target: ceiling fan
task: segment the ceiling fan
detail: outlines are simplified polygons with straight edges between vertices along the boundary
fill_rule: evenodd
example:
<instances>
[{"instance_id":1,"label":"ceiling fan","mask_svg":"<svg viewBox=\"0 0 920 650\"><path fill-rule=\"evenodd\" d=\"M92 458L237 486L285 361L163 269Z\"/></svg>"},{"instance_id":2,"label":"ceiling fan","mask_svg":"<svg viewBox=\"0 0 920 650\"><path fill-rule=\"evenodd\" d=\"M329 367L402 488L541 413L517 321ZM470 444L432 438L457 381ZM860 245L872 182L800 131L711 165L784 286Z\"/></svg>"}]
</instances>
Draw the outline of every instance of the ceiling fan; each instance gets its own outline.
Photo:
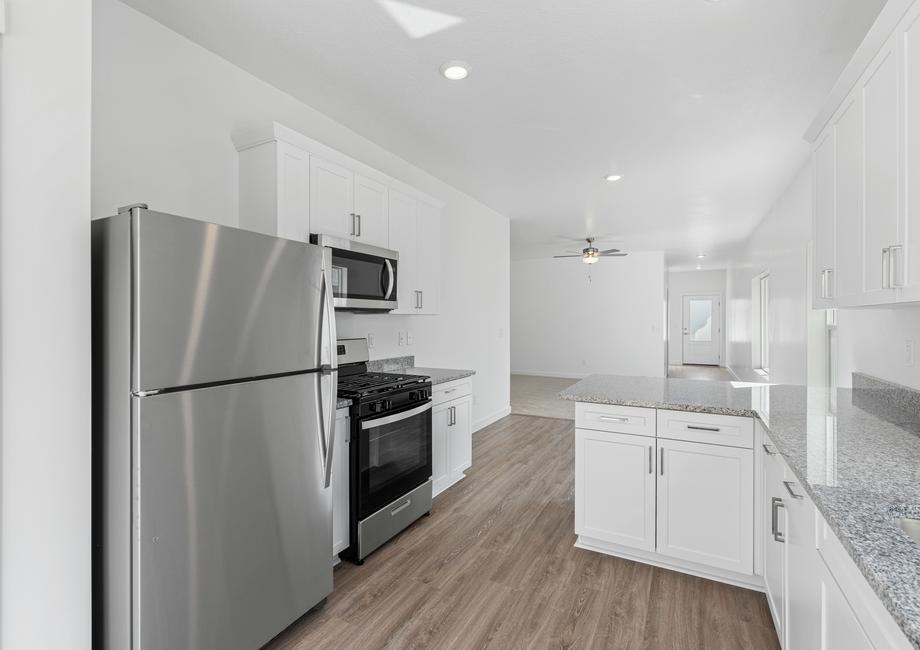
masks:
<instances>
[{"instance_id":1,"label":"ceiling fan","mask_svg":"<svg viewBox=\"0 0 920 650\"><path fill-rule=\"evenodd\" d=\"M572 254L556 255L553 258L573 258L580 257L584 263L589 264L596 263L601 257L622 257L628 254L615 248L603 250L597 249L594 245L595 237L588 237L584 240L587 242L587 247L583 249L580 253L576 251L567 251Z\"/></svg>"}]
</instances>

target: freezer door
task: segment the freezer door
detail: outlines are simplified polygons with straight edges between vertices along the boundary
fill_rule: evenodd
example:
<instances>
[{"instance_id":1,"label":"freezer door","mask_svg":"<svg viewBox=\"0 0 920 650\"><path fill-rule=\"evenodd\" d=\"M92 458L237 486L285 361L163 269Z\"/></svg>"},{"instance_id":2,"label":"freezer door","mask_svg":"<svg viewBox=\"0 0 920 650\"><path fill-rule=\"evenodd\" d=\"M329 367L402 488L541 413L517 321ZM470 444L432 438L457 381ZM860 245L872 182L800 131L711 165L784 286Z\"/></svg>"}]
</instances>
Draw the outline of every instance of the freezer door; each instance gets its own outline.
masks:
<instances>
[{"instance_id":1,"label":"freezer door","mask_svg":"<svg viewBox=\"0 0 920 650\"><path fill-rule=\"evenodd\" d=\"M323 488L323 468L317 402L320 373L310 373L133 399L136 411L135 470L134 593L134 647L143 649L186 648L252 649L262 645L332 592L331 490Z\"/></svg>"},{"instance_id":2,"label":"freezer door","mask_svg":"<svg viewBox=\"0 0 920 650\"><path fill-rule=\"evenodd\" d=\"M134 256L134 337L132 390L143 391L239 379L316 368L320 366L320 338L323 248L316 246L146 210L135 210L131 213Z\"/></svg>"}]
</instances>

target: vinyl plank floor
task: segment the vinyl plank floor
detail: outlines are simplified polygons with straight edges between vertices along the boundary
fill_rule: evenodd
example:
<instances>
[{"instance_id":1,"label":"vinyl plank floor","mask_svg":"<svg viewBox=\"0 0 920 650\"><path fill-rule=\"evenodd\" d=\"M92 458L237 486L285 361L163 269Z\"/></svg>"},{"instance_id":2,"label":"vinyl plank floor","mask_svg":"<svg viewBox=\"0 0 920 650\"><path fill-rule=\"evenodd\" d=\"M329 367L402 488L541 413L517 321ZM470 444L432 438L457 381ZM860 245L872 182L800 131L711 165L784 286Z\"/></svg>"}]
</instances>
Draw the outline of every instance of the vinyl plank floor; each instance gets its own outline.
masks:
<instances>
[{"instance_id":1,"label":"vinyl plank floor","mask_svg":"<svg viewBox=\"0 0 920 650\"><path fill-rule=\"evenodd\" d=\"M324 608L304 616L269 645L275 649L340 648L605 648L642 650L723 648L772 649L779 648L764 595L758 593L574 547L574 422L565 419L511 415L474 435L473 464L467 478L435 499L432 516L423 518L371 556L359 567L345 562L334 570L335 589Z\"/></svg>"}]
</instances>

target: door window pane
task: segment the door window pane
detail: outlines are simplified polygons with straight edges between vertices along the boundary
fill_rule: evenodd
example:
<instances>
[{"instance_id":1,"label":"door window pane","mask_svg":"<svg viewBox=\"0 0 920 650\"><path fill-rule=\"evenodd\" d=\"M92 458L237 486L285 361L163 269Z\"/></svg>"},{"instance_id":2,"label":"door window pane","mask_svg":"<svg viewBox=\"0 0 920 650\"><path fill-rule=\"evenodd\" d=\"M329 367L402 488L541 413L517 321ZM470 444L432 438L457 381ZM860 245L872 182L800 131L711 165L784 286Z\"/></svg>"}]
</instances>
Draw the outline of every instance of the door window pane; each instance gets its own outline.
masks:
<instances>
[{"instance_id":1,"label":"door window pane","mask_svg":"<svg viewBox=\"0 0 920 650\"><path fill-rule=\"evenodd\" d=\"M691 299L689 302L689 337L691 341L698 342L708 342L712 341L712 315L713 307L712 300L701 300Z\"/></svg>"}]
</instances>

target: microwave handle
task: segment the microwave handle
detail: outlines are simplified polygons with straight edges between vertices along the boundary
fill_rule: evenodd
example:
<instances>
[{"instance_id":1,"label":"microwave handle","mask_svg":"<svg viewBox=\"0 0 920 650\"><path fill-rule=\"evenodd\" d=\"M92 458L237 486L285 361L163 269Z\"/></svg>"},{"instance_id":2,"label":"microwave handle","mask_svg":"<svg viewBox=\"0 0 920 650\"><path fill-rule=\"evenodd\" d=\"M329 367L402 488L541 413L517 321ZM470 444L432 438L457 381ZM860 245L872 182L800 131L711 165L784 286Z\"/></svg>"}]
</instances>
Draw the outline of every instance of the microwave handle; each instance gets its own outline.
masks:
<instances>
[{"instance_id":1,"label":"microwave handle","mask_svg":"<svg viewBox=\"0 0 920 650\"><path fill-rule=\"evenodd\" d=\"M391 297L395 283L395 272L391 260L385 258L384 262L387 270L387 285L385 291L384 299L388 301Z\"/></svg>"}]
</instances>

